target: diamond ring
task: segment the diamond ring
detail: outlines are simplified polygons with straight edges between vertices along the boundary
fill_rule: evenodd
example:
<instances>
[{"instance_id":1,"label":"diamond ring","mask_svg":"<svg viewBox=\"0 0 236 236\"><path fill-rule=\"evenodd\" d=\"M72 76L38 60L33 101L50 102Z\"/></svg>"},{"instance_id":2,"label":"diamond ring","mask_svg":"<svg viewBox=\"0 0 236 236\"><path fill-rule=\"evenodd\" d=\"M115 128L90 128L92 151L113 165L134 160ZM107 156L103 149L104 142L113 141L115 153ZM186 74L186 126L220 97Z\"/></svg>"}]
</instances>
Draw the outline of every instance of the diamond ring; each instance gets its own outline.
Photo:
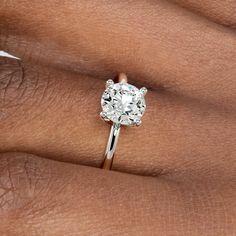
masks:
<instances>
[{"instance_id":1,"label":"diamond ring","mask_svg":"<svg viewBox=\"0 0 236 236\"><path fill-rule=\"evenodd\" d=\"M101 101L102 111L100 114L101 118L107 122L110 122L112 125L105 153L104 161L102 167L104 169L111 169L118 140L120 131L121 125L128 126L139 126L141 123L141 117L143 116L146 107L145 98L144 98L147 92L147 88L143 87L139 89L134 86L127 83L127 77L123 72L119 76L119 82L115 84L113 80L108 80L106 83L106 88L102 96Z\"/></svg>"}]
</instances>

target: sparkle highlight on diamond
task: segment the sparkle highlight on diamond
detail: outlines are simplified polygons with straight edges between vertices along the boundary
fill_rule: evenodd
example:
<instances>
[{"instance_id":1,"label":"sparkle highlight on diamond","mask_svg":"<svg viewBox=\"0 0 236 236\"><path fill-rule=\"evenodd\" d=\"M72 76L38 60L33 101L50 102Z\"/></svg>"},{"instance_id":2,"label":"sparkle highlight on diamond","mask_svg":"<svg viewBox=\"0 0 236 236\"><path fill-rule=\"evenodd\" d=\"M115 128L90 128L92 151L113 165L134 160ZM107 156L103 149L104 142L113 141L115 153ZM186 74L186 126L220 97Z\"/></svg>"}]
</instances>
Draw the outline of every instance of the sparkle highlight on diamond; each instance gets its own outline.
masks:
<instances>
[{"instance_id":1,"label":"sparkle highlight on diamond","mask_svg":"<svg viewBox=\"0 0 236 236\"><path fill-rule=\"evenodd\" d=\"M137 126L141 124L141 118L145 111L146 105L144 97L148 89L144 88L139 89L134 86L129 84L125 82L115 83L111 80L108 80L106 84L106 89L102 95L101 104L102 108L101 117L106 121L110 120L115 123L128 126L133 126L137 125Z\"/></svg>"}]
</instances>

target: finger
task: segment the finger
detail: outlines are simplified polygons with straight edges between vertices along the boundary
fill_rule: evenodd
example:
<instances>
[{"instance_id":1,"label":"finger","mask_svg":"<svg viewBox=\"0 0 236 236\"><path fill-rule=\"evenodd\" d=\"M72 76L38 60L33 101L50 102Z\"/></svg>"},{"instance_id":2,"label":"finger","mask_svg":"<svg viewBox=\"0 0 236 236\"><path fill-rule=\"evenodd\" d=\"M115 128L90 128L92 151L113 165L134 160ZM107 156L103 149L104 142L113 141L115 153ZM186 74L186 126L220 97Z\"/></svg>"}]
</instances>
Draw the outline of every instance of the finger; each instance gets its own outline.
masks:
<instances>
[{"instance_id":1,"label":"finger","mask_svg":"<svg viewBox=\"0 0 236 236\"><path fill-rule=\"evenodd\" d=\"M236 27L236 4L234 0L227 0L225 1L215 0L197 1L191 0L171 0L171 1L176 3L183 7L187 8L187 9L202 15L217 23L234 28Z\"/></svg>"},{"instance_id":2,"label":"finger","mask_svg":"<svg viewBox=\"0 0 236 236\"><path fill-rule=\"evenodd\" d=\"M22 151L60 160L78 163L100 167L101 166L110 126L99 119L101 95L105 87L103 81L71 73L67 73L44 67L24 64L10 60L5 61L1 60L1 95L0 106L1 110L0 135L0 151ZM150 92L146 95L147 103L147 109L143 119L143 125L139 128L122 128L113 169L133 173L147 175L172 174L176 177L202 178L225 175L231 175L235 170L236 136L235 113L224 110L220 107L217 109L209 104L200 104L192 100L182 98L164 93Z\"/></svg>"},{"instance_id":3,"label":"finger","mask_svg":"<svg viewBox=\"0 0 236 236\"><path fill-rule=\"evenodd\" d=\"M0 229L1 235L53 235L132 235L164 235L168 236L173 235L224 235L231 236L235 235L235 206L234 202L236 189L232 181L224 179L214 182L180 184L163 179L148 178L109 172L93 168L79 166L52 161L25 154L3 154L0 159L0 189L2 193L0 200L0 216L1 222Z\"/></svg>"},{"instance_id":4,"label":"finger","mask_svg":"<svg viewBox=\"0 0 236 236\"><path fill-rule=\"evenodd\" d=\"M59 2L51 0L44 4L37 0L28 4L28 1L20 1L16 6L9 1L5 2L1 10L1 38L0 47L13 53L20 57L29 58L49 64L59 65L67 69L77 70L88 75L94 75L101 78L113 77L119 72L127 72L131 80L155 87L162 86L170 90L196 99L218 104L235 110L236 92L235 76L236 72L236 40L235 33L206 20L165 1L159 1L155 3L148 1L111 2L105 1L99 1Z\"/></svg>"}]
</instances>

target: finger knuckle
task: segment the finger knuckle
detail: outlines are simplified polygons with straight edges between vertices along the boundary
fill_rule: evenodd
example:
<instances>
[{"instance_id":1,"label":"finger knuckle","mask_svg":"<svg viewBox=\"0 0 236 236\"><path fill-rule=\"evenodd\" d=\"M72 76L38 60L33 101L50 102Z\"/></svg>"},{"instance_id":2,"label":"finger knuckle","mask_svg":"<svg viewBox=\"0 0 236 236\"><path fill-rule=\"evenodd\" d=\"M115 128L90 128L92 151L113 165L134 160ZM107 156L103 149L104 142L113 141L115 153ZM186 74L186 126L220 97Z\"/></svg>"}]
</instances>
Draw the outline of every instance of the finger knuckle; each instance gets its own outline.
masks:
<instances>
[{"instance_id":1,"label":"finger knuckle","mask_svg":"<svg viewBox=\"0 0 236 236\"><path fill-rule=\"evenodd\" d=\"M49 84L49 78L46 74L42 80L41 77L36 67L34 66L25 66L24 63L19 60L12 59L6 58L0 58L0 121L8 120L15 115L15 112L19 112L23 111L25 115L25 113L31 110L36 107L43 101L47 101L47 91L51 84Z\"/></svg>"},{"instance_id":2,"label":"finger knuckle","mask_svg":"<svg viewBox=\"0 0 236 236\"><path fill-rule=\"evenodd\" d=\"M24 227L20 226L20 222L24 221L25 227L30 227L35 218L42 216L46 213L37 205L43 206L42 201L46 195L50 188L51 178L50 170L45 174L45 164L41 159L29 154L9 153L7 154L2 154L0 158L0 217L1 221L0 228L0 232L10 232L9 235L15 235L13 233L20 229L24 230Z\"/></svg>"},{"instance_id":3,"label":"finger knuckle","mask_svg":"<svg viewBox=\"0 0 236 236\"><path fill-rule=\"evenodd\" d=\"M37 182L40 180L40 163L37 164L36 157L26 154L22 154L14 153L12 154L3 154L0 160L0 211L5 212L3 211L8 211L17 209L25 205L37 195L37 191L35 187Z\"/></svg>"},{"instance_id":4,"label":"finger knuckle","mask_svg":"<svg viewBox=\"0 0 236 236\"><path fill-rule=\"evenodd\" d=\"M33 82L34 82L32 78L36 78L34 79L37 80L37 74L31 71L31 75L32 77L31 79L28 72L28 68L25 68L24 64L20 61L18 60L5 58L1 58L0 61L0 88L1 108L4 107L18 107L27 101L29 101L33 94Z\"/></svg>"},{"instance_id":5,"label":"finger knuckle","mask_svg":"<svg viewBox=\"0 0 236 236\"><path fill-rule=\"evenodd\" d=\"M0 87L1 107L5 105L12 104L12 102L19 102L20 99L23 93L22 94L24 83L25 78L24 73L24 68L22 64L19 61L10 59L2 58L1 57L0 63L1 67L0 74Z\"/></svg>"}]
</instances>

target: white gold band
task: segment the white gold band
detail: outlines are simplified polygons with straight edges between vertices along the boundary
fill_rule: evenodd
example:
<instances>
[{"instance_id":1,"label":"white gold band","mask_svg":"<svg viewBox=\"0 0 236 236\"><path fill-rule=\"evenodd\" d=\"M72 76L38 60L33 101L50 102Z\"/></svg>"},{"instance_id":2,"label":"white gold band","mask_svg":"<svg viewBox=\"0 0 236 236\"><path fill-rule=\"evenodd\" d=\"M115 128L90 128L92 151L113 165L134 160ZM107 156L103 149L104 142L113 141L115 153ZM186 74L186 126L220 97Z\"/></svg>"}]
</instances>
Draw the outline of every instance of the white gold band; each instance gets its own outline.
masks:
<instances>
[{"instance_id":1,"label":"white gold band","mask_svg":"<svg viewBox=\"0 0 236 236\"><path fill-rule=\"evenodd\" d=\"M101 104L103 111L99 114L103 120L107 122L112 122L112 126L110 132L109 138L107 144L104 161L101 168L109 170L112 168L113 161L118 140L120 132L121 125L130 126L139 126L141 123L141 118L145 111L146 106L144 97L148 90L144 87L139 89L132 85L127 83L127 77L123 72L119 76L119 82L115 83L111 79L106 82L106 88L102 96Z\"/></svg>"},{"instance_id":2,"label":"white gold band","mask_svg":"<svg viewBox=\"0 0 236 236\"><path fill-rule=\"evenodd\" d=\"M119 136L121 126L120 125L120 124L113 123L112 127L111 128L109 137L106 149L105 156L102 168L105 169L110 170L112 166L113 161L116 148Z\"/></svg>"}]
</instances>

